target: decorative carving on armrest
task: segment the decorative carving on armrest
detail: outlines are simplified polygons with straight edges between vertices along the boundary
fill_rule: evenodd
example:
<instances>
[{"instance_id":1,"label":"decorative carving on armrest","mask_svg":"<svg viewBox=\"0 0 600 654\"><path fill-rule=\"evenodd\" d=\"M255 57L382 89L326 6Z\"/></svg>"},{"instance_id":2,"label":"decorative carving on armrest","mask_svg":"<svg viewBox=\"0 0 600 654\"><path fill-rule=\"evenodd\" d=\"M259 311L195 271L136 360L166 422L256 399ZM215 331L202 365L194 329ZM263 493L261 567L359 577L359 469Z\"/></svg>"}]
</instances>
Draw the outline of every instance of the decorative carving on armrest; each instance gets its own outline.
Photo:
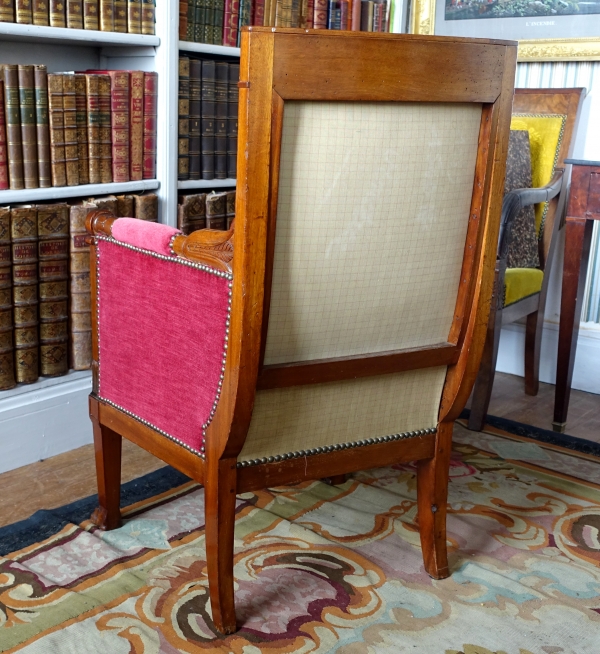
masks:
<instances>
[{"instance_id":1,"label":"decorative carving on armrest","mask_svg":"<svg viewBox=\"0 0 600 654\"><path fill-rule=\"evenodd\" d=\"M177 255L199 263L231 273L232 269L234 226L232 223L231 229L227 231L205 229L196 231L188 236L180 235L174 237L172 245L173 252Z\"/></svg>"},{"instance_id":2,"label":"decorative carving on armrest","mask_svg":"<svg viewBox=\"0 0 600 654\"><path fill-rule=\"evenodd\" d=\"M86 228L89 234L93 236L98 235L111 236L112 225L117 218L113 213L107 210L94 210L89 213L86 220Z\"/></svg>"}]
</instances>

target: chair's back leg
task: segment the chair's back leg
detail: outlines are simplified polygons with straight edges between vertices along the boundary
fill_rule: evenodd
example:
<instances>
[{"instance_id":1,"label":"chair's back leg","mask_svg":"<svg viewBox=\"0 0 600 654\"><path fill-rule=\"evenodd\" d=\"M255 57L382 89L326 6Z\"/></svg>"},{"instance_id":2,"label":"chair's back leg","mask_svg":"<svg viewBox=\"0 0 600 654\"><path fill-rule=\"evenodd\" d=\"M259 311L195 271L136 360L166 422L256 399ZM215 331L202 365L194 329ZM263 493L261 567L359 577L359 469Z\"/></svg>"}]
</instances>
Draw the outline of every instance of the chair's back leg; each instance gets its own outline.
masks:
<instances>
[{"instance_id":1,"label":"chair's back leg","mask_svg":"<svg viewBox=\"0 0 600 654\"><path fill-rule=\"evenodd\" d=\"M214 463L209 459L206 469L205 492L205 536L210 597L213 621L217 630L224 634L230 634L236 631L236 623L233 584L233 553L237 475L236 468L236 459L225 459Z\"/></svg>"},{"instance_id":2,"label":"chair's back leg","mask_svg":"<svg viewBox=\"0 0 600 654\"><path fill-rule=\"evenodd\" d=\"M453 423L439 423L436 439L435 453L433 458L419 461L417 469L417 485L418 521L425 569L430 576L436 579L446 578L449 574L447 555L446 532L446 522L449 470Z\"/></svg>"}]
</instances>

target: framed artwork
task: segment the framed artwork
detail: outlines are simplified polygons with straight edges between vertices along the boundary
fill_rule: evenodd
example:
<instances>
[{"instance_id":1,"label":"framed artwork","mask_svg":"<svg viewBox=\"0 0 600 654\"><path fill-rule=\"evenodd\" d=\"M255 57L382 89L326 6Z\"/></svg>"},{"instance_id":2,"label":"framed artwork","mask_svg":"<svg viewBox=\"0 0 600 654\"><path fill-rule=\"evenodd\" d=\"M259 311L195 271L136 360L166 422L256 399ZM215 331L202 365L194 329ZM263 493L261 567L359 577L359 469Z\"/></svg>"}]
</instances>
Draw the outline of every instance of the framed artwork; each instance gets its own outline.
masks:
<instances>
[{"instance_id":1,"label":"framed artwork","mask_svg":"<svg viewBox=\"0 0 600 654\"><path fill-rule=\"evenodd\" d=\"M411 14L411 33L423 34L519 40L519 61L561 61L600 60L600 0L413 0Z\"/></svg>"}]
</instances>

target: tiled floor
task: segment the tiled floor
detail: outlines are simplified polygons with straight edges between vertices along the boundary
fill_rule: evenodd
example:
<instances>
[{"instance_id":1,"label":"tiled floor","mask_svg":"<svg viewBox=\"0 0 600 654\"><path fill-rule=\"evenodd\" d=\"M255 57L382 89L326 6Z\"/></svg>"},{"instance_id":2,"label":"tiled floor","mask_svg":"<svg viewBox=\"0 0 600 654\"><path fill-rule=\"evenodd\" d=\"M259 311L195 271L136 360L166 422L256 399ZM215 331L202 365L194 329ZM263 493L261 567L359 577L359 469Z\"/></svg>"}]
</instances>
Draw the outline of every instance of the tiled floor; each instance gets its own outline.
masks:
<instances>
[{"instance_id":1,"label":"tiled floor","mask_svg":"<svg viewBox=\"0 0 600 654\"><path fill-rule=\"evenodd\" d=\"M95 493L96 487L93 445L88 445L73 451L0 475L0 526L22 520L41 508L52 508L66 504ZM547 429L551 429L554 394L554 386L542 383L538 397L525 396L521 378L498 373L490 408L490 414L515 420ZM567 432L572 435L600 442L600 396L573 390ZM129 442L124 440L122 481L126 482L161 467L164 463Z\"/></svg>"}]
</instances>

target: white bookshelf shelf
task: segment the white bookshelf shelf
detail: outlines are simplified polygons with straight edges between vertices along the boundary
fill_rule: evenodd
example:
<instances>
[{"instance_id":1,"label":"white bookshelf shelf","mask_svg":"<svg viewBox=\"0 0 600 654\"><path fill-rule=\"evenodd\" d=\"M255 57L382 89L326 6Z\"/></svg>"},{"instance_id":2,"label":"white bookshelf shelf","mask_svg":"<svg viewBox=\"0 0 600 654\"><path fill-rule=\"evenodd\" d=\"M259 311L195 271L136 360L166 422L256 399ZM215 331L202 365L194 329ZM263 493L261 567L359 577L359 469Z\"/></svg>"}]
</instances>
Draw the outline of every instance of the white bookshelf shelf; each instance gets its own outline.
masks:
<instances>
[{"instance_id":1,"label":"white bookshelf shelf","mask_svg":"<svg viewBox=\"0 0 600 654\"><path fill-rule=\"evenodd\" d=\"M227 56L240 57L240 48L226 46L222 46L184 41L179 41L179 50L191 53L196 53L220 55Z\"/></svg>"},{"instance_id":2,"label":"white bookshelf shelf","mask_svg":"<svg viewBox=\"0 0 600 654\"><path fill-rule=\"evenodd\" d=\"M0 22L0 39L4 41L13 41L39 43L100 47L106 45L129 46L160 46L160 40L159 36L98 31L94 30L84 30Z\"/></svg>"},{"instance_id":3,"label":"white bookshelf shelf","mask_svg":"<svg viewBox=\"0 0 600 654\"><path fill-rule=\"evenodd\" d=\"M43 391L47 395L47 389L73 382L78 382L88 379L91 385L91 370L79 371L70 370L67 374L57 377L41 377L35 382L31 384L20 384L11 390L0 391L0 409L4 407L5 401L30 394L30 396L38 394Z\"/></svg>"},{"instance_id":4,"label":"white bookshelf shelf","mask_svg":"<svg viewBox=\"0 0 600 654\"><path fill-rule=\"evenodd\" d=\"M236 179L230 179L196 180L178 181L177 186L178 190L208 189L217 188L228 188L236 186Z\"/></svg>"},{"instance_id":5,"label":"white bookshelf shelf","mask_svg":"<svg viewBox=\"0 0 600 654\"><path fill-rule=\"evenodd\" d=\"M94 184L60 187L16 190L6 190L0 191L0 206L15 203L22 203L51 200L57 200L76 197L139 192L158 189L160 185L159 180L144 180L122 183Z\"/></svg>"}]
</instances>

